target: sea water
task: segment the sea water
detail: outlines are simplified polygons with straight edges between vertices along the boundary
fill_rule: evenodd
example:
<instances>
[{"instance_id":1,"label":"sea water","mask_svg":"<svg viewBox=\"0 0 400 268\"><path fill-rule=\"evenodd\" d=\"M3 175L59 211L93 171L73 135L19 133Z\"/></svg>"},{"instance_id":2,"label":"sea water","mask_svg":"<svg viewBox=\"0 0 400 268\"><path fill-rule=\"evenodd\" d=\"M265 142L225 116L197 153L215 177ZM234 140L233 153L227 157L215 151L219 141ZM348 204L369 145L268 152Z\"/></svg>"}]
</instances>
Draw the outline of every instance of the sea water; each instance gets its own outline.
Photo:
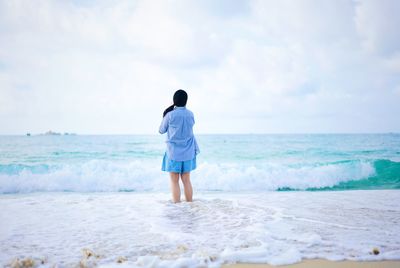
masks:
<instances>
[{"instance_id":1,"label":"sea water","mask_svg":"<svg viewBox=\"0 0 400 268\"><path fill-rule=\"evenodd\" d=\"M170 195L166 193L111 192L103 193L40 193L0 195L0 266L6 266L28 258L45 267L90 267L96 265L107 267L219 267L225 263L246 262L278 265L298 262L303 259L322 258L335 261L342 260L374 261L379 260L400 260L400 195L398 190L360 190L356 191L297 191L250 193L195 193L194 201L174 204L169 201ZM87 250L93 253L88 258ZM123 260L122 265L116 262Z\"/></svg>"},{"instance_id":2,"label":"sea water","mask_svg":"<svg viewBox=\"0 0 400 268\"><path fill-rule=\"evenodd\" d=\"M16 265L23 260L32 259L36 265L47 267L88 267L97 265L107 267L219 267L224 263L247 262L279 265L297 262L307 258L323 258L331 260L400 260L400 186L400 134L387 134L341 135L197 135L201 152L198 156L198 167L192 174L195 202L174 204L170 200L168 174L161 171L161 161L165 149L164 138L160 136L0 136L0 266Z\"/></svg>"},{"instance_id":3,"label":"sea water","mask_svg":"<svg viewBox=\"0 0 400 268\"><path fill-rule=\"evenodd\" d=\"M328 135L197 135L201 153L197 156L198 168L191 176L196 191L265 191L288 190L336 190L359 189L400 189L400 134L351 134ZM0 193L16 193L66 191L71 192L108 192L123 191L146 192L168 192L168 174L161 171L161 163L165 148L164 138L160 135L136 136L69 136L0 136Z\"/></svg>"}]
</instances>

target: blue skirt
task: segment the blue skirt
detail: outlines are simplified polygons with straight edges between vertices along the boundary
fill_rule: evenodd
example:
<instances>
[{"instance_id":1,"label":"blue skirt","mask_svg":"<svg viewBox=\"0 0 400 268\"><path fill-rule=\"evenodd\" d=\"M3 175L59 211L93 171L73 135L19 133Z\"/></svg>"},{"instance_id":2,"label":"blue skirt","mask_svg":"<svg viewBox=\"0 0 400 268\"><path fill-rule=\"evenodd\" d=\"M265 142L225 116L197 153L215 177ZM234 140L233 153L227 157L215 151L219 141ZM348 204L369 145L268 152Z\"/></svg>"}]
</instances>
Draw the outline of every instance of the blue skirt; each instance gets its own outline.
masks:
<instances>
[{"instance_id":1,"label":"blue skirt","mask_svg":"<svg viewBox=\"0 0 400 268\"><path fill-rule=\"evenodd\" d=\"M163 158L162 167L162 171L172 172L177 173L184 173L192 171L192 170L196 169L196 155L192 160L182 161L177 161L169 159L166 153L165 153Z\"/></svg>"}]
</instances>

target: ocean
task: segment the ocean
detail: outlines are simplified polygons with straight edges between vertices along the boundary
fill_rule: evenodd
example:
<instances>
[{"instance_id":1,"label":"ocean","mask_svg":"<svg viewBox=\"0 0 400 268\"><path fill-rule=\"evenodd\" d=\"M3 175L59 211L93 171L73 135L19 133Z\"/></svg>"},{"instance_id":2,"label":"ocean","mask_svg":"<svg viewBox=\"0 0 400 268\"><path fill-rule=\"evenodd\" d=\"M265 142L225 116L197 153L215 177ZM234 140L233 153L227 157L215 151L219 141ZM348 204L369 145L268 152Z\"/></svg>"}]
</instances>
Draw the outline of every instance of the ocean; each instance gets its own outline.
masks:
<instances>
[{"instance_id":1,"label":"ocean","mask_svg":"<svg viewBox=\"0 0 400 268\"><path fill-rule=\"evenodd\" d=\"M264 191L317 190L400 189L400 134L366 134L280 135L197 135L201 153L197 156L198 168L192 174L192 181L195 191L241 192ZM164 137L160 135L104 136L43 136L0 136L0 193L57 192L164 192L169 191L169 181L168 174L161 171L161 162L165 149Z\"/></svg>"},{"instance_id":2,"label":"ocean","mask_svg":"<svg viewBox=\"0 0 400 268\"><path fill-rule=\"evenodd\" d=\"M352 260L359 261L400 260L400 134L318 135L197 135L201 152L198 156L198 167L191 175L194 191L193 202L171 203L168 174L161 171L161 163L165 148L164 137L160 135L133 136L0 136L0 267L20 267L31 264L37 267L220 267L225 264L241 262L279 265L299 262L305 259Z\"/></svg>"}]
</instances>

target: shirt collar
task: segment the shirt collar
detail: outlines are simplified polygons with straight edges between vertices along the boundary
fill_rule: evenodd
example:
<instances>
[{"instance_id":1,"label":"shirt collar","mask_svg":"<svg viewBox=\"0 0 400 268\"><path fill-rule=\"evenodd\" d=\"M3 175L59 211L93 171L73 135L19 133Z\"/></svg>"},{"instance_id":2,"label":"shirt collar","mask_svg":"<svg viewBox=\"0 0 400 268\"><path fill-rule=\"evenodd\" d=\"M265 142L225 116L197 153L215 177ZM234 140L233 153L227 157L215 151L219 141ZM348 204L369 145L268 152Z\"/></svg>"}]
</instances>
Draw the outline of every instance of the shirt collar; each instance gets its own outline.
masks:
<instances>
[{"instance_id":1,"label":"shirt collar","mask_svg":"<svg viewBox=\"0 0 400 268\"><path fill-rule=\"evenodd\" d=\"M175 107L175 109L186 109L186 107L184 106L182 107Z\"/></svg>"}]
</instances>

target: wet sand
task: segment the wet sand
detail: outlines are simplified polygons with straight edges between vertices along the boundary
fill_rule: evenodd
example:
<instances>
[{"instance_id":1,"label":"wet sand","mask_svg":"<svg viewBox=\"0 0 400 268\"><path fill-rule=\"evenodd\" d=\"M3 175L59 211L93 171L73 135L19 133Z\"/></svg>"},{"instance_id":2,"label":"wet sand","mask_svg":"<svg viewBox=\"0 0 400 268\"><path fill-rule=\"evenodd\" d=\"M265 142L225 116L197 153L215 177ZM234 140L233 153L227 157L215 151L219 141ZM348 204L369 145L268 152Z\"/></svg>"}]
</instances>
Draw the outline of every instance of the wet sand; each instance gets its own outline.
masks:
<instances>
[{"instance_id":1,"label":"wet sand","mask_svg":"<svg viewBox=\"0 0 400 268\"><path fill-rule=\"evenodd\" d=\"M266 264L238 264L224 265L223 268L270 268L274 267L285 268L318 268L322 267L327 268L400 268L400 261L371 261L367 262L355 261L331 261L319 259L313 260L306 260L299 263L289 265L275 266L270 265Z\"/></svg>"}]
</instances>

